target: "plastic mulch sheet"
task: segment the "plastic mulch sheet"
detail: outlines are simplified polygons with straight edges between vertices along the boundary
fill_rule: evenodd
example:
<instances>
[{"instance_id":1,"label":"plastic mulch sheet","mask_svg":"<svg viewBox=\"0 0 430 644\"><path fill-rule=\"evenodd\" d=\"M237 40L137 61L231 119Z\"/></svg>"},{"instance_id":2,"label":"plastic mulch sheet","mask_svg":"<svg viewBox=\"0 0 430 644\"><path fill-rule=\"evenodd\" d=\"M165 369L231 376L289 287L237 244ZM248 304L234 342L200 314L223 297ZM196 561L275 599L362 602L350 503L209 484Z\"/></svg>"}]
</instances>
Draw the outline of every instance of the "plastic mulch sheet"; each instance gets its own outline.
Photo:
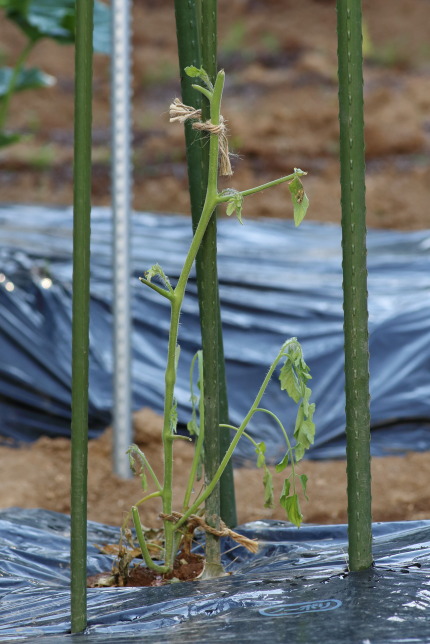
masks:
<instances>
[{"instance_id":1,"label":"plastic mulch sheet","mask_svg":"<svg viewBox=\"0 0 430 644\"><path fill-rule=\"evenodd\" d=\"M246 221L243 227L235 220L219 220L219 273L231 423L240 424L283 341L297 335L313 374L312 386L316 405L317 438L309 456L322 459L344 455L344 399L341 264L341 232L338 226L304 222L298 230L289 222L277 220ZM70 380L72 210L18 205L0 207L0 434L16 440L32 440L42 435L70 435ZM406 233L369 230L368 240L372 443L374 454L430 449L430 230ZM169 303L137 280L153 263L159 263L175 283L191 239L191 223L187 217L144 214L133 215L132 241L133 375L133 407L148 406L161 412L163 400L163 376L169 319ZM111 213L106 209L93 208L92 219L91 342L90 369L90 427L92 437L110 422L112 399L112 234ZM179 341L182 349L177 391L179 422L185 425L190 417L189 364L200 344L196 285L193 273L184 305ZM275 462L284 451L275 422L265 414L253 417L249 432L265 439L269 458ZM295 411L274 377L264 400L265 406L278 414L292 433ZM240 458L254 458L253 446L244 442L239 448Z\"/></svg>"},{"instance_id":2,"label":"plastic mulch sheet","mask_svg":"<svg viewBox=\"0 0 430 644\"><path fill-rule=\"evenodd\" d=\"M12 509L0 511L0 642L22 641L87 643L98 642L182 642L211 643L228 641L247 642L301 643L342 642L346 644L367 644L428 642L430 601L430 521L418 521L374 524L374 569L352 574L346 571L346 526L304 526L299 530L284 522L260 521L242 526L242 533L260 540L260 552L252 556L241 548L230 551L232 543L223 541L225 567L233 575L212 581L196 581L151 588L88 589L88 628L83 635L70 636L69 548L70 544L70 520L67 516L46 511ZM90 523L88 534L88 574L110 570L111 558L99 553L94 544L116 541L119 529Z\"/></svg>"}]
</instances>

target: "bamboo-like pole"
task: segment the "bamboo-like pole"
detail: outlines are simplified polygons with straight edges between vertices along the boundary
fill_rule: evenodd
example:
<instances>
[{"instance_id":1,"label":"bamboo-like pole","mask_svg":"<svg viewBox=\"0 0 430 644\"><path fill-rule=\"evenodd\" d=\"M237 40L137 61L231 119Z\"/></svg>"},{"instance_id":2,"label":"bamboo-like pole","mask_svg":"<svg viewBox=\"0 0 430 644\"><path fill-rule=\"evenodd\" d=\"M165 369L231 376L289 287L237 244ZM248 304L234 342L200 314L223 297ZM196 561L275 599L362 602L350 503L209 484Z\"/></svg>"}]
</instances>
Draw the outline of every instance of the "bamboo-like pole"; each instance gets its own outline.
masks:
<instances>
[{"instance_id":1,"label":"bamboo-like pole","mask_svg":"<svg viewBox=\"0 0 430 644\"><path fill-rule=\"evenodd\" d=\"M370 440L369 372L366 247L364 127L362 53L362 27L361 0L337 0L338 37L339 93L341 183L344 308L347 459L348 503L349 567L352 572L368 568L372 563Z\"/></svg>"},{"instance_id":2,"label":"bamboo-like pole","mask_svg":"<svg viewBox=\"0 0 430 644\"><path fill-rule=\"evenodd\" d=\"M205 409L206 428L205 439L205 451L208 457L205 467L209 477L216 470L230 443L229 433L225 430L219 433L218 428L219 423L228 423L228 406L218 288L218 280L216 260L216 216L214 214L196 261L196 267L202 330L202 342L204 359L206 404ZM204 108L203 119L209 118L200 94L191 88L193 81L184 72L185 67L192 65L198 67L203 66L213 81L217 73L216 52L216 30L217 26L216 2L204 0L190 0L186 2L176 0L175 5L182 99L185 104ZM189 183L193 229L197 227L206 193L208 153L209 148L201 134L192 129L191 123L185 123ZM231 528L237 524L232 463L230 462L221 479L219 507L222 519Z\"/></svg>"},{"instance_id":3,"label":"bamboo-like pole","mask_svg":"<svg viewBox=\"0 0 430 644\"><path fill-rule=\"evenodd\" d=\"M88 379L89 321L90 233L91 191L91 137L92 103L93 0L76 0L75 86L74 163L73 277L72 326L72 412L71 433L72 439L71 472L71 633L77 633L85 630L87 619L86 594L87 506L87 454L88 432Z\"/></svg>"}]
</instances>

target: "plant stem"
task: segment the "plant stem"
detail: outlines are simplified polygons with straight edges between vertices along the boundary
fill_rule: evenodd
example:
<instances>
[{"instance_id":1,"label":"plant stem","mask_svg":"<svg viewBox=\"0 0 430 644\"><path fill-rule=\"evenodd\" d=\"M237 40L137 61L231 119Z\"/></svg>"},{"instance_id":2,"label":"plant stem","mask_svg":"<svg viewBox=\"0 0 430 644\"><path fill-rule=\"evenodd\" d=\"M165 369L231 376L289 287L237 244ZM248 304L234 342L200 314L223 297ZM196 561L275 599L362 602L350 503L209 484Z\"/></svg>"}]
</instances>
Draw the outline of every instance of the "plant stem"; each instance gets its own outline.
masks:
<instances>
[{"instance_id":1,"label":"plant stem","mask_svg":"<svg viewBox=\"0 0 430 644\"><path fill-rule=\"evenodd\" d=\"M169 571L169 565L158 565L154 563L149 553L143 533L138 511L136 506L133 506L131 511L138 541L140 546L143 558L147 567L157 572L161 573L165 573Z\"/></svg>"},{"instance_id":2,"label":"plant stem","mask_svg":"<svg viewBox=\"0 0 430 644\"><path fill-rule=\"evenodd\" d=\"M244 433L249 422L258 407L271 378L279 362L284 355L285 344L272 364L263 382L251 407L237 431L231 442L227 451L212 479L201 494L179 520L174 524L174 528L177 529L184 524L191 514L195 513L203 502L206 500L215 488L239 441Z\"/></svg>"},{"instance_id":3,"label":"plant stem","mask_svg":"<svg viewBox=\"0 0 430 644\"><path fill-rule=\"evenodd\" d=\"M257 187L242 191L238 191L237 195L238 194L244 197L251 195L264 190L278 185L287 181L291 181L297 176L301 176L307 174L301 171L299 172L301 173L295 172L292 174L288 175L261 185ZM228 193L220 193L217 198L217 203L219 204L227 202L232 199L232 195Z\"/></svg>"},{"instance_id":4,"label":"plant stem","mask_svg":"<svg viewBox=\"0 0 430 644\"><path fill-rule=\"evenodd\" d=\"M72 448L71 483L71 632L76 633L85 630L87 619L86 596L87 514L88 402L88 379L90 276L90 224L91 202L91 135L92 113L92 66L93 0L76 0L75 86L74 203L73 242L73 289L72 312L72 419L71 426Z\"/></svg>"},{"instance_id":5,"label":"plant stem","mask_svg":"<svg viewBox=\"0 0 430 644\"><path fill-rule=\"evenodd\" d=\"M164 453L164 477L162 497L163 501L163 513L170 515L172 511L173 469L173 439L171 423L171 419L174 402L174 390L176 379L176 350L178 335L180 313L190 272L216 204L216 186L208 184L204 206L200 219L177 284L174 290L171 300L171 314L167 361L165 376L165 387L164 420L162 436ZM172 567L175 554L174 523L164 520L165 536L166 564ZM224 82L224 73L220 72L215 83L211 107L214 111L214 115L219 114ZM218 136L210 135L209 177L217 171L218 157Z\"/></svg>"},{"instance_id":6,"label":"plant stem","mask_svg":"<svg viewBox=\"0 0 430 644\"><path fill-rule=\"evenodd\" d=\"M360 0L337 0L338 26L339 96L342 225L345 355L346 422L347 446L349 566L352 571L367 569L372 563L370 439L368 322L367 303L366 232L365 207L365 168L364 145L361 7Z\"/></svg>"},{"instance_id":7,"label":"plant stem","mask_svg":"<svg viewBox=\"0 0 430 644\"><path fill-rule=\"evenodd\" d=\"M7 90L0 103L0 132L4 129L5 124L8 114L11 99L14 93L19 76L23 68L24 64L35 45L38 40L29 40L19 56L13 69Z\"/></svg>"}]
</instances>

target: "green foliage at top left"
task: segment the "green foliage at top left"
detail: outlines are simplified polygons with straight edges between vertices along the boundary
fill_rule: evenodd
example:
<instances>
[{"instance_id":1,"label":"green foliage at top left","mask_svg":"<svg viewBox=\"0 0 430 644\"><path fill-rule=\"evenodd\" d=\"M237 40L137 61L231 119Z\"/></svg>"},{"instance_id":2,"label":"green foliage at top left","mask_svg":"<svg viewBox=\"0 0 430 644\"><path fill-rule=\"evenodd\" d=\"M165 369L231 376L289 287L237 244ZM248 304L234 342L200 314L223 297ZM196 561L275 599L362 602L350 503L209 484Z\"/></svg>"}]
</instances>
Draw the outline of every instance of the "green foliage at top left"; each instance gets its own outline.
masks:
<instances>
[{"instance_id":1,"label":"green foliage at top left","mask_svg":"<svg viewBox=\"0 0 430 644\"><path fill-rule=\"evenodd\" d=\"M37 41L45 38L49 38L63 44L73 44L75 37L75 0L0 0L0 7L5 11L6 17L15 23L24 33L30 41ZM93 44L95 52L108 54L110 50L110 12L108 6L96 0L94 8L94 37Z\"/></svg>"},{"instance_id":2,"label":"green foliage at top left","mask_svg":"<svg viewBox=\"0 0 430 644\"><path fill-rule=\"evenodd\" d=\"M16 60L13 67L0 67L0 148L20 140L21 136L16 133L6 132L5 125L9 113L10 101L15 92L30 89L38 89L55 84L55 79L38 69L25 67L26 60L36 44L42 40L47 38L55 41L60 44L73 44L75 40L75 0L0 0L0 8L4 11L5 17L15 24L22 31L26 38L26 44ZM110 12L109 7L98 0L94 2L94 23L93 40L94 52L109 54L111 46L110 25Z\"/></svg>"}]
</instances>

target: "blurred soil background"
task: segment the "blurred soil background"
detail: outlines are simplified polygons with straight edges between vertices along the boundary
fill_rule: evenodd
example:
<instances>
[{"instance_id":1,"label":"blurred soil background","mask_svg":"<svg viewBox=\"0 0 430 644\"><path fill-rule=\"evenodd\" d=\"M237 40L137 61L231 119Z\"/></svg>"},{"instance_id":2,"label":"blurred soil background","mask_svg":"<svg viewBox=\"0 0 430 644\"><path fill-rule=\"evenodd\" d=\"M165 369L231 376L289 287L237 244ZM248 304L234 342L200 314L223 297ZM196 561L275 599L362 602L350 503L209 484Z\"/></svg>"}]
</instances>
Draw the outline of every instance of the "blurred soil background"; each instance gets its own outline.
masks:
<instances>
[{"instance_id":1,"label":"blurred soil background","mask_svg":"<svg viewBox=\"0 0 430 644\"><path fill-rule=\"evenodd\" d=\"M240 156L234 160L235 175L228 185L242 190L288 173L296 166L309 172L305 186L311 202L308 219L340 223L340 209L335 0L233 0L219 0L219 64L227 73L223 114L228 121L231 149ZM364 0L365 40L365 86L368 224L373 227L406 230L429 228L430 162L430 43L428 36L430 4L427 0ZM135 0L133 10L134 208L139 211L187 213L189 209L183 133L181 126L168 124L168 107L173 98L180 95L173 4L164 0ZM69 205L72 201L73 111L73 48L43 40L35 49L28 63L57 77L54 88L17 94L13 99L9 128L27 135L19 144L0 150L0 189L2 202ZM69 513L69 440L43 438L19 449L0 447L0 506L40 507ZM430 519L428 496L430 455L411 452L405 456L373 459L374 520ZM121 481L111 474L111 440L109 431L90 445L89 519L118 525L131 504L142 496L139 480ZM94 65L93 204L110 206L110 62L105 56L96 55ZM306 462L301 470L309 476L309 503L302 504L306 522L333 523L346 522L345 462ZM263 496L260 472L252 469L236 470L239 522L261 518L284 518L281 511L262 510ZM244 217L292 217L287 187L247 199ZM159 419L148 409L135 416L136 438L156 468L161 467ZM24 43L19 31L2 17L0 21L0 54L6 64L13 64ZM190 467L191 446L178 440L176 464L180 488ZM158 508L149 504L141 515L147 526L156 523Z\"/></svg>"}]
</instances>

